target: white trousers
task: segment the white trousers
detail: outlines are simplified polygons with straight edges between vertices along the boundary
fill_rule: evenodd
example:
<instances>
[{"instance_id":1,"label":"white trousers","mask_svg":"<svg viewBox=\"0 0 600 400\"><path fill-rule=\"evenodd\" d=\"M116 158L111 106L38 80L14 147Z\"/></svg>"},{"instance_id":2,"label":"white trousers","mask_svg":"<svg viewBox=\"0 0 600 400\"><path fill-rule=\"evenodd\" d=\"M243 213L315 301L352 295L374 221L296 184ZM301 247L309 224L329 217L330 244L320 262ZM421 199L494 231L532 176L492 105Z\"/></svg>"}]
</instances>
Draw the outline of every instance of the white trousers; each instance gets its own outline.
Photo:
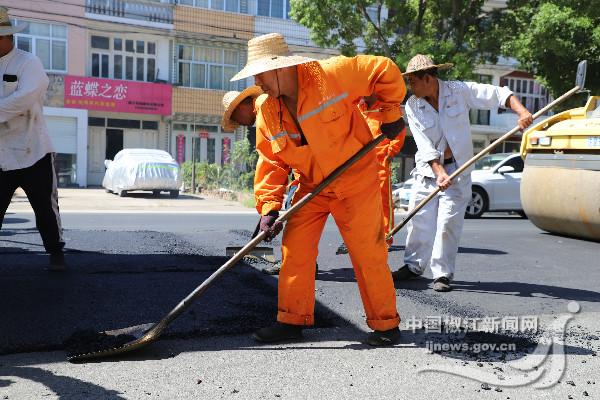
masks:
<instances>
[{"instance_id":1,"label":"white trousers","mask_svg":"<svg viewBox=\"0 0 600 400\"><path fill-rule=\"evenodd\" d=\"M455 179L450 187L446 191L441 191L424 206L411 220L408 224L408 231L405 250L404 261L412 272L421 275L430 265L434 280L443 276L452 280L454 276L456 256L462 231L466 207L471 198L471 181L470 174ZM417 175L408 209L412 209L422 200L438 187L434 179ZM449 176L457 169L456 164L452 163L444 166Z\"/></svg>"}]
</instances>

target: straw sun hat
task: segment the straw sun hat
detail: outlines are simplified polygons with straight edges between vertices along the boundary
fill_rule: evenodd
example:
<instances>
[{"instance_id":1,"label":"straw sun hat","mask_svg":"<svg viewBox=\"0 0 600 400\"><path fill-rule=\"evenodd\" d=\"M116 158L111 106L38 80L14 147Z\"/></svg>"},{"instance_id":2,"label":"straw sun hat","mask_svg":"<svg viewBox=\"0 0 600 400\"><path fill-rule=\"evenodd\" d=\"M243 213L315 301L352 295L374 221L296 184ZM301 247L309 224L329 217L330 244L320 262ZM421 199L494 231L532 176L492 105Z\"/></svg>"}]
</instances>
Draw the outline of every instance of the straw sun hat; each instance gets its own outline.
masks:
<instances>
[{"instance_id":1,"label":"straw sun hat","mask_svg":"<svg viewBox=\"0 0 600 400\"><path fill-rule=\"evenodd\" d=\"M232 131L240 125L231 119L231 115L238 105L244 100L249 97L255 98L262 94L261 88L257 86L252 86L245 89L241 92L235 91L230 91L225 94L222 101L224 109L225 109L221 124L225 131Z\"/></svg>"},{"instance_id":2,"label":"straw sun hat","mask_svg":"<svg viewBox=\"0 0 600 400\"><path fill-rule=\"evenodd\" d=\"M407 66L406 71L401 75L407 75L416 72L430 69L434 68L443 69L450 69L453 65L452 63L434 64L431 58L425 55L417 54L410 60Z\"/></svg>"},{"instance_id":3,"label":"straw sun hat","mask_svg":"<svg viewBox=\"0 0 600 400\"><path fill-rule=\"evenodd\" d=\"M21 24L13 26L8 15L8 8L0 6L0 36L7 36L12 35L21 31L27 27L27 24Z\"/></svg>"},{"instance_id":4,"label":"straw sun hat","mask_svg":"<svg viewBox=\"0 0 600 400\"><path fill-rule=\"evenodd\" d=\"M283 36L277 32L264 35L248 40L248 60L244 68L233 77L230 81L235 81L259 74L263 72L310 62L315 60L311 58L291 54Z\"/></svg>"}]
</instances>

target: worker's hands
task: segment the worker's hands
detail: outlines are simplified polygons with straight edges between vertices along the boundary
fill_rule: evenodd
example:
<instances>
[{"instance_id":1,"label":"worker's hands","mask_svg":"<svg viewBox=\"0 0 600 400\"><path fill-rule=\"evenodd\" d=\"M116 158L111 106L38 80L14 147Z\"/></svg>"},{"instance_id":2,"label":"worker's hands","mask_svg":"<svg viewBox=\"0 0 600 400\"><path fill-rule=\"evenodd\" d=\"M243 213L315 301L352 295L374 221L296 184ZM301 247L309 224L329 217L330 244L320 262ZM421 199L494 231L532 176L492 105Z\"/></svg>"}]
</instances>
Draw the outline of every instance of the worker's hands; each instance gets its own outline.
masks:
<instances>
[{"instance_id":1,"label":"worker's hands","mask_svg":"<svg viewBox=\"0 0 600 400\"><path fill-rule=\"evenodd\" d=\"M510 95L506 102L506 106L511 108L518 116L518 125L522 132L524 130L532 124L533 120L532 114L523 105L515 95Z\"/></svg>"},{"instance_id":2,"label":"worker's hands","mask_svg":"<svg viewBox=\"0 0 600 400\"><path fill-rule=\"evenodd\" d=\"M381 126L381 131L388 139L392 140L396 138L403 130L405 128L405 124L404 120L401 116L399 119L393 122L387 123L383 123Z\"/></svg>"},{"instance_id":3,"label":"worker's hands","mask_svg":"<svg viewBox=\"0 0 600 400\"><path fill-rule=\"evenodd\" d=\"M527 109L523 108L518 114L518 124L519 128L523 131L533 123L533 119L532 115Z\"/></svg>"},{"instance_id":4,"label":"worker's hands","mask_svg":"<svg viewBox=\"0 0 600 400\"><path fill-rule=\"evenodd\" d=\"M444 171L439 173L436 178L436 183L441 190L444 191L450 187L452 183L450 179L448 174Z\"/></svg>"},{"instance_id":5,"label":"worker's hands","mask_svg":"<svg viewBox=\"0 0 600 400\"><path fill-rule=\"evenodd\" d=\"M260 223L260 230L266 232L265 241L269 242L279 234L283 228L283 222L275 222L279 215L278 211L271 211L266 215L261 216Z\"/></svg>"}]
</instances>

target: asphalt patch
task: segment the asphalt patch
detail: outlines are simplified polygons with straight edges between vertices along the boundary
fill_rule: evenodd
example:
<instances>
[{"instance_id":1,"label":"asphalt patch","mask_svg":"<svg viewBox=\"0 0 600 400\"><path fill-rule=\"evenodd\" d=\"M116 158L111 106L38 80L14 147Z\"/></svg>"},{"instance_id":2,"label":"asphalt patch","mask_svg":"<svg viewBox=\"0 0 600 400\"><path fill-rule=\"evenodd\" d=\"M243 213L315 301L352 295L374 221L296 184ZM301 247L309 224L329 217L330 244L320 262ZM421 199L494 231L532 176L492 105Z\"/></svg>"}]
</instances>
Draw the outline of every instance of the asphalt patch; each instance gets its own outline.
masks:
<instances>
[{"instance_id":1,"label":"asphalt patch","mask_svg":"<svg viewBox=\"0 0 600 400\"><path fill-rule=\"evenodd\" d=\"M40 351L65 350L66 340L78 332L104 332L163 319L169 312L230 258L222 256L208 255L201 244L191 243L174 234L144 231L140 232L114 231L64 231L68 239L67 258L70 268L68 273L56 275L43 270L48 256L40 252L41 240L37 231L13 230L18 240L0 241L0 250L9 250L0 259L0 354ZM241 262L222 275L181 315L163 332L162 338L187 338L241 334L247 334L275 322L277 311L277 278L262 273L258 264L251 265ZM345 320L322 304L317 303L315 311L316 327L332 327L348 324ZM85 350L95 347L86 345Z\"/></svg>"}]
</instances>

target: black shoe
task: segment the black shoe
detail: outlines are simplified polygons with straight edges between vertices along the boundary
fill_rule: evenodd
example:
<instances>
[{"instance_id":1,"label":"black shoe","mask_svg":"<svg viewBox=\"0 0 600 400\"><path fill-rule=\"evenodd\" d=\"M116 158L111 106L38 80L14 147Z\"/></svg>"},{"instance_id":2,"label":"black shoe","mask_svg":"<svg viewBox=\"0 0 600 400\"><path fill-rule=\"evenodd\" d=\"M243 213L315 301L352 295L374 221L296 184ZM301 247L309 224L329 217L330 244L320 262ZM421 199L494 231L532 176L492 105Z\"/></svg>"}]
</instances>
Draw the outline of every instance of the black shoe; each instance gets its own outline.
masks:
<instances>
[{"instance_id":1,"label":"black shoe","mask_svg":"<svg viewBox=\"0 0 600 400\"><path fill-rule=\"evenodd\" d=\"M342 243L338 248L336 251L336 255L344 254L348 254L349 251L348 250L345 244L346 243Z\"/></svg>"},{"instance_id":2,"label":"black shoe","mask_svg":"<svg viewBox=\"0 0 600 400\"><path fill-rule=\"evenodd\" d=\"M57 253L51 253L50 256L49 265L47 269L47 270L52 271L63 271L67 270L67 266L63 252L59 252Z\"/></svg>"},{"instance_id":3,"label":"black shoe","mask_svg":"<svg viewBox=\"0 0 600 400\"><path fill-rule=\"evenodd\" d=\"M302 339L302 326L296 325L292 325L278 322L270 327L261 328L252 335L257 341L262 342L271 343L292 340Z\"/></svg>"},{"instance_id":4,"label":"black shoe","mask_svg":"<svg viewBox=\"0 0 600 400\"><path fill-rule=\"evenodd\" d=\"M447 277L443 276L442 277L435 279L433 285L433 290L440 292L448 292L452 290L449 279Z\"/></svg>"},{"instance_id":5,"label":"black shoe","mask_svg":"<svg viewBox=\"0 0 600 400\"><path fill-rule=\"evenodd\" d=\"M374 346L390 346L398 343L400 339L401 335L400 331L398 327L392 329L384 331L374 331L370 333L367 337L367 344Z\"/></svg>"},{"instance_id":6,"label":"black shoe","mask_svg":"<svg viewBox=\"0 0 600 400\"><path fill-rule=\"evenodd\" d=\"M407 264L403 266L403 267L396 271L392 272L392 276L395 281L403 281L413 279L419 277L420 275L415 273L411 271L408 265Z\"/></svg>"}]
</instances>

